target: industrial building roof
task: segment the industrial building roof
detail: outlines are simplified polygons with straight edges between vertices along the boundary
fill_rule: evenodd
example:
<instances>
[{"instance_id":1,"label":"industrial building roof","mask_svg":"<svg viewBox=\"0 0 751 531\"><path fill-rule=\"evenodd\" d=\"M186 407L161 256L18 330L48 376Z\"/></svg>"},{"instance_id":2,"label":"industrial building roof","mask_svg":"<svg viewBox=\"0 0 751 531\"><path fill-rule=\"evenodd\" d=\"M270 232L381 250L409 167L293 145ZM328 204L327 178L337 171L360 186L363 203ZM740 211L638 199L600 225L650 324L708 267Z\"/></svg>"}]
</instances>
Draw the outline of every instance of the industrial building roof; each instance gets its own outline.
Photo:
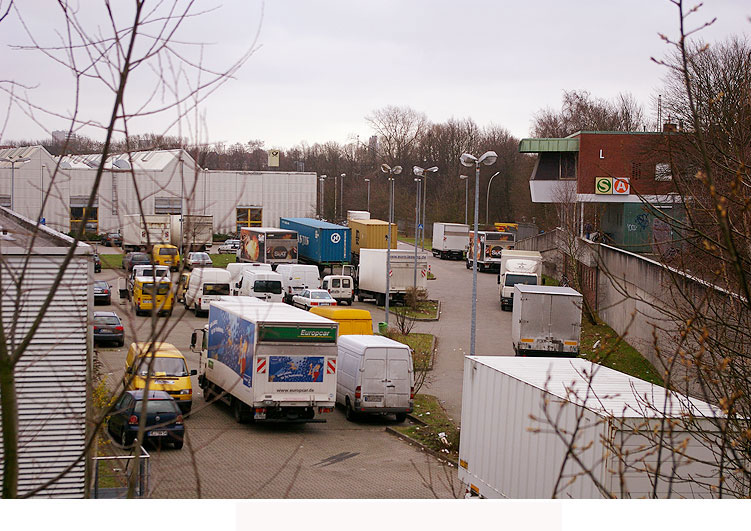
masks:
<instances>
[{"instance_id":1,"label":"industrial building roof","mask_svg":"<svg viewBox=\"0 0 751 531\"><path fill-rule=\"evenodd\" d=\"M113 168L125 170L132 169L149 171L160 171L181 160L187 163L192 168L195 163L193 159L186 151L178 149L168 150L144 151L122 154L108 155L105 166L108 170ZM81 169L92 169L98 167L102 158L102 154L90 154L86 155L66 155L60 159L61 165L66 168Z\"/></svg>"},{"instance_id":2,"label":"industrial building roof","mask_svg":"<svg viewBox=\"0 0 751 531\"><path fill-rule=\"evenodd\" d=\"M2 159L18 160L30 158L38 149L45 149L41 146L23 146L25 147L8 148L0 149L0 167L5 168L11 168L11 162Z\"/></svg>"}]
</instances>

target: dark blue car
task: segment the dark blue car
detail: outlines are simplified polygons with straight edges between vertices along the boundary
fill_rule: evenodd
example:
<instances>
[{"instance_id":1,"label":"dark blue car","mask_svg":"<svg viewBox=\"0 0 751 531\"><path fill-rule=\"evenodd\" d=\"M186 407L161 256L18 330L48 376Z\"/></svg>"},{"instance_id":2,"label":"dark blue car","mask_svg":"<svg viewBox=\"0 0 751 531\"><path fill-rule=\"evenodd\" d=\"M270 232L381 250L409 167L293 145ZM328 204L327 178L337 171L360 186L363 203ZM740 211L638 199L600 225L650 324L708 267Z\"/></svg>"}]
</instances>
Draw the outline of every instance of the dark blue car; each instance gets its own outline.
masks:
<instances>
[{"instance_id":1,"label":"dark blue car","mask_svg":"<svg viewBox=\"0 0 751 531\"><path fill-rule=\"evenodd\" d=\"M177 404L171 396L165 391L149 391L146 403L146 420L144 440L151 440L155 442L171 442L176 449L182 449L184 440L184 432L183 417ZM144 397L144 390L126 391L116 405L115 410L110 417L108 423L108 430L113 439L125 447L132 446L137 436Z\"/></svg>"}]
</instances>

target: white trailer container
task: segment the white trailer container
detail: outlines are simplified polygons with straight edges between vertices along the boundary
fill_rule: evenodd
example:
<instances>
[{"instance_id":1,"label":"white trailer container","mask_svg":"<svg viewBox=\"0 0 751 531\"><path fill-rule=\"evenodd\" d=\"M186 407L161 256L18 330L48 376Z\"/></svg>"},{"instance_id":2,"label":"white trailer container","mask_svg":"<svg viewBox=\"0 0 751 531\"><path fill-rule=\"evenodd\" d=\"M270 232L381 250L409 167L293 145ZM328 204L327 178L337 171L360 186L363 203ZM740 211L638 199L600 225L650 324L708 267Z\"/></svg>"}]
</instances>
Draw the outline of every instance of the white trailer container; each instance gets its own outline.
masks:
<instances>
[{"instance_id":1,"label":"white trailer container","mask_svg":"<svg viewBox=\"0 0 751 531\"><path fill-rule=\"evenodd\" d=\"M190 251L206 251L213 243L213 216L195 215L170 215L171 227L171 244L179 248L182 254L184 254Z\"/></svg>"},{"instance_id":2,"label":"white trailer container","mask_svg":"<svg viewBox=\"0 0 751 531\"><path fill-rule=\"evenodd\" d=\"M512 342L517 356L539 355L546 356L574 356L578 355L581 327L582 295L572 288L555 286L533 286L518 284L513 287L516 302L513 306L512 321Z\"/></svg>"},{"instance_id":3,"label":"white trailer container","mask_svg":"<svg viewBox=\"0 0 751 531\"><path fill-rule=\"evenodd\" d=\"M465 224L434 222L433 225L432 250L433 255L442 259L455 259L460 260L464 258L464 253L469 245L469 226Z\"/></svg>"},{"instance_id":4,"label":"white trailer container","mask_svg":"<svg viewBox=\"0 0 751 531\"><path fill-rule=\"evenodd\" d=\"M706 462L714 462L710 453L713 416L722 414L706 403L675 394L667 394L663 388L580 358L568 359L466 356L464 364L461 431L458 476L472 493L488 498L552 498L651 497L655 478L659 497L709 497L717 493L708 489L707 482L717 484L720 472ZM662 451L659 455L659 477L657 444L662 410L675 422L672 435L664 434ZM675 477L671 486L663 475L672 473L675 465ZM701 435L689 427L698 425L703 430ZM575 446L569 444L575 435ZM686 481L691 474L695 481Z\"/></svg>"},{"instance_id":5,"label":"white trailer container","mask_svg":"<svg viewBox=\"0 0 751 531\"><path fill-rule=\"evenodd\" d=\"M366 220L371 219L370 211L347 210L347 222L354 220Z\"/></svg>"},{"instance_id":6,"label":"white trailer container","mask_svg":"<svg viewBox=\"0 0 751 531\"><path fill-rule=\"evenodd\" d=\"M202 347L199 362L199 383L207 400L223 400L231 406L237 421L326 422L315 418L316 413L327 413L334 410L336 387L336 369L338 324L320 316L279 303L265 303L251 297L226 298L212 303L209 312L209 323L203 330ZM191 340L193 350L197 341L198 329Z\"/></svg>"},{"instance_id":7,"label":"white trailer container","mask_svg":"<svg viewBox=\"0 0 751 531\"><path fill-rule=\"evenodd\" d=\"M171 224L170 215L146 215L142 217L141 215L126 215L123 219L122 235L123 241L122 247L126 251L135 251L148 248L150 246L161 243L168 244L171 242Z\"/></svg>"},{"instance_id":8,"label":"white trailer container","mask_svg":"<svg viewBox=\"0 0 751 531\"><path fill-rule=\"evenodd\" d=\"M252 262L267 263L273 266L280 264L296 264L298 260L298 233L293 230L288 230L269 227L242 227L240 234L241 244L237 254L237 262Z\"/></svg>"},{"instance_id":9,"label":"white trailer container","mask_svg":"<svg viewBox=\"0 0 751 531\"><path fill-rule=\"evenodd\" d=\"M369 298L375 299L377 305L385 305L386 292L387 249L361 249L358 270L358 283L356 294L358 300ZM389 292L390 300L395 301L403 301L408 290L414 287L414 272L415 256L414 252L391 250L390 263L391 268ZM428 257L427 253L417 253L417 290L425 290L427 283Z\"/></svg>"},{"instance_id":10,"label":"white trailer container","mask_svg":"<svg viewBox=\"0 0 751 531\"><path fill-rule=\"evenodd\" d=\"M504 249L513 249L515 244L515 234L510 232L478 231L476 236L471 230L469 233L469 243L466 254L466 265L467 269L472 269L474 258L474 245L477 245L477 269L481 272L487 270L500 271L501 254Z\"/></svg>"},{"instance_id":11,"label":"white trailer container","mask_svg":"<svg viewBox=\"0 0 751 531\"><path fill-rule=\"evenodd\" d=\"M505 311L513 306L513 289L516 284L537 285L541 285L542 271L542 255L537 251L516 250L502 249L500 270L498 278L500 303L501 303L501 309Z\"/></svg>"}]
</instances>

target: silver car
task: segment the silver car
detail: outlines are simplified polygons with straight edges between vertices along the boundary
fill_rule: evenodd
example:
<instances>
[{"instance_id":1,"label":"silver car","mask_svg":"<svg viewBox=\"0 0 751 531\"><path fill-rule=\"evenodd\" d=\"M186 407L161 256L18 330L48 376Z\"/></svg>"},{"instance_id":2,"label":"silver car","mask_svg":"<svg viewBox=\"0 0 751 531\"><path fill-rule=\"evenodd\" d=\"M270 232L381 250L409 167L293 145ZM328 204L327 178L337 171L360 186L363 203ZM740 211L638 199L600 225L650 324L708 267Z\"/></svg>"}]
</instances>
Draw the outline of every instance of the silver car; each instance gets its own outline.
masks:
<instances>
[{"instance_id":1,"label":"silver car","mask_svg":"<svg viewBox=\"0 0 751 531\"><path fill-rule=\"evenodd\" d=\"M336 306L337 302L326 289L304 289L300 295L293 296L293 305L303 309L309 310L313 307L328 306Z\"/></svg>"},{"instance_id":2,"label":"silver car","mask_svg":"<svg viewBox=\"0 0 751 531\"><path fill-rule=\"evenodd\" d=\"M213 265L212 261L210 257L207 253L203 252L190 252L186 260L186 269L192 270L196 267L210 267Z\"/></svg>"}]
</instances>

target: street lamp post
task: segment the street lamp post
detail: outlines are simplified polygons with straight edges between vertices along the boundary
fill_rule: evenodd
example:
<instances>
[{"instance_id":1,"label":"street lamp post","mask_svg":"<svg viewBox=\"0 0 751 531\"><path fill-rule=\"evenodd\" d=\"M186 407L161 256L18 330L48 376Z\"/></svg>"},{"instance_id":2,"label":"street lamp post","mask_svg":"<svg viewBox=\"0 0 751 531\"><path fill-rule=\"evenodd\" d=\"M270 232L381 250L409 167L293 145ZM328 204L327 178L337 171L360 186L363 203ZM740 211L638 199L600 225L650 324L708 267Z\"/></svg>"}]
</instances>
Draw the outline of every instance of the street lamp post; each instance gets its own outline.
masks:
<instances>
[{"instance_id":1,"label":"street lamp post","mask_svg":"<svg viewBox=\"0 0 751 531\"><path fill-rule=\"evenodd\" d=\"M420 205L421 179L422 178L418 177L413 180L417 183L416 190L415 222L414 260L414 272L413 287L416 296L417 278L417 265L418 247L417 243L419 231L418 227L420 216ZM422 172L418 173L419 168L415 166L412 171L418 176L422 175Z\"/></svg>"},{"instance_id":2,"label":"street lamp post","mask_svg":"<svg viewBox=\"0 0 751 531\"><path fill-rule=\"evenodd\" d=\"M489 193L493 178L498 175L499 175L500 172L496 172L490 179L488 185L486 196L486 225L488 225L489 221L488 217L489 205Z\"/></svg>"},{"instance_id":3,"label":"street lamp post","mask_svg":"<svg viewBox=\"0 0 751 531\"><path fill-rule=\"evenodd\" d=\"M370 212L370 180L369 178L365 178L364 180L367 184L367 211Z\"/></svg>"},{"instance_id":4,"label":"street lamp post","mask_svg":"<svg viewBox=\"0 0 751 531\"><path fill-rule=\"evenodd\" d=\"M340 205L340 218L341 220L344 216L344 207L343 203L344 193L344 178L346 175L346 173L343 173L340 175L341 179L341 184Z\"/></svg>"},{"instance_id":5,"label":"street lamp post","mask_svg":"<svg viewBox=\"0 0 751 531\"><path fill-rule=\"evenodd\" d=\"M422 211L421 248L424 252L424 238L426 215L426 208L427 186L427 172L434 173L438 171L438 167L434 166L426 169L419 168L421 169L424 183L423 185L422 200Z\"/></svg>"},{"instance_id":6,"label":"street lamp post","mask_svg":"<svg viewBox=\"0 0 751 531\"><path fill-rule=\"evenodd\" d=\"M390 275L391 271L390 262L391 240L392 232L393 208L394 196L394 175L400 174L402 170L401 166L394 166L393 168L386 164L381 164L381 171L389 176L390 187L389 204L389 222L387 230L387 252L385 302L385 322L388 329L389 321L390 291Z\"/></svg>"},{"instance_id":7,"label":"street lamp post","mask_svg":"<svg viewBox=\"0 0 751 531\"><path fill-rule=\"evenodd\" d=\"M325 193L324 183L327 175L320 175L319 179L320 187L320 218L323 219L325 218L324 201L324 191Z\"/></svg>"},{"instance_id":8,"label":"street lamp post","mask_svg":"<svg viewBox=\"0 0 751 531\"><path fill-rule=\"evenodd\" d=\"M30 158L12 157L7 157L5 158L0 158L0 162L9 162L11 165L11 200L10 209L14 211L14 192L15 170L15 165L19 163L23 163L27 162L31 160Z\"/></svg>"},{"instance_id":9,"label":"street lamp post","mask_svg":"<svg viewBox=\"0 0 751 531\"><path fill-rule=\"evenodd\" d=\"M478 240L477 236L478 228L479 206L479 190L480 168L480 164L489 165L494 164L497 159L497 154L493 151L488 151L482 155L479 159L470 154L466 153L462 154L460 158L462 165L468 167L475 166L475 190L474 213L474 227L472 247L473 257L473 278L472 301L471 327L470 346L470 356L475 356L476 329L477 289L477 270Z\"/></svg>"},{"instance_id":10,"label":"street lamp post","mask_svg":"<svg viewBox=\"0 0 751 531\"><path fill-rule=\"evenodd\" d=\"M467 225L468 221L468 176L466 175L460 175L459 178L465 182L465 225Z\"/></svg>"}]
</instances>

